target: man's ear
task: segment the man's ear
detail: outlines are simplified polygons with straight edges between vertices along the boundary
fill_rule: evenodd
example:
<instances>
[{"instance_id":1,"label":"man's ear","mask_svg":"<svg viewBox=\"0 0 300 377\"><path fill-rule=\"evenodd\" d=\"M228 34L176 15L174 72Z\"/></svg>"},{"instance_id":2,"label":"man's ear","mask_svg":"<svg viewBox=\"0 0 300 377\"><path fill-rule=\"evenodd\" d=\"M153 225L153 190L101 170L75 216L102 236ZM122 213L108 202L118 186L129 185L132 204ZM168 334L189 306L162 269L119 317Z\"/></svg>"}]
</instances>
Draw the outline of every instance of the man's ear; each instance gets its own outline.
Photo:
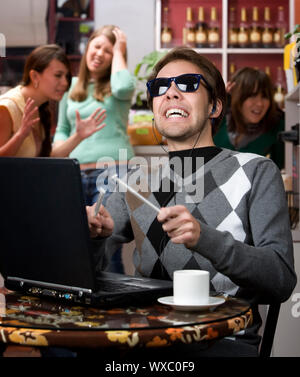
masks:
<instances>
[{"instance_id":1,"label":"man's ear","mask_svg":"<svg viewBox=\"0 0 300 377\"><path fill-rule=\"evenodd\" d=\"M218 118L222 111L222 102L219 100L217 100L213 102L210 114L210 118Z\"/></svg>"}]
</instances>

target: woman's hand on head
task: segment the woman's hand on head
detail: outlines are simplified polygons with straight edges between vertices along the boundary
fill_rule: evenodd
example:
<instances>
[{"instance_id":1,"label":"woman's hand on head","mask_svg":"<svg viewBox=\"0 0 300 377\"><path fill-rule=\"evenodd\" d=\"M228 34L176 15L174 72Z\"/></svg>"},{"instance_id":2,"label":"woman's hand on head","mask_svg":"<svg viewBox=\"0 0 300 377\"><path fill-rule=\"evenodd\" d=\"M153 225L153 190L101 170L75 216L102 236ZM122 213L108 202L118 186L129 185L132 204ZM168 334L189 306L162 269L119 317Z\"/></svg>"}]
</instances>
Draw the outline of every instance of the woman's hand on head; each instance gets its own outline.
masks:
<instances>
[{"instance_id":1,"label":"woman's hand on head","mask_svg":"<svg viewBox=\"0 0 300 377\"><path fill-rule=\"evenodd\" d=\"M113 47L113 52L119 51L123 54L121 55L125 55L126 51L127 43L127 38L125 34L120 28L117 27L112 31L115 36L116 40L116 41Z\"/></svg>"}]
</instances>

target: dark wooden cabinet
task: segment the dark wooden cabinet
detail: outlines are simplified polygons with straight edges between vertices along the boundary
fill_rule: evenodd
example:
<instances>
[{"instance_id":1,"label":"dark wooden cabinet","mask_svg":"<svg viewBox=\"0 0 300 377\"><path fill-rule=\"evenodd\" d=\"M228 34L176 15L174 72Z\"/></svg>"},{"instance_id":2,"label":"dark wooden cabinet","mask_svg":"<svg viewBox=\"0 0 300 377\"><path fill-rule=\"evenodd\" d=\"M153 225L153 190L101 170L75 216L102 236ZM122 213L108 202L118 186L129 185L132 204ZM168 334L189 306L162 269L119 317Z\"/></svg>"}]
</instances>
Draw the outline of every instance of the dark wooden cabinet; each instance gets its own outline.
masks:
<instances>
[{"instance_id":1,"label":"dark wooden cabinet","mask_svg":"<svg viewBox=\"0 0 300 377\"><path fill-rule=\"evenodd\" d=\"M63 47L66 52L71 63L73 76L77 74L78 67L80 59L84 51L86 43L94 28L94 0L68 0L64 2L55 0L49 0L48 23L48 39L49 43L55 43Z\"/></svg>"},{"instance_id":2,"label":"dark wooden cabinet","mask_svg":"<svg viewBox=\"0 0 300 377\"><path fill-rule=\"evenodd\" d=\"M48 43L56 43L63 47L67 54L70 61L73 75L77 74L79 63L87 41L94 28L94 0L69 0L65 1L53 0L48 0L48 8L45 20L48 32ZM6 47L6 56L0 58L0 94L8 88L16 85L21 81L24 67L25 60L28 55L36 46L25 46L20 47Z\"/></svg>"}]
</instances>

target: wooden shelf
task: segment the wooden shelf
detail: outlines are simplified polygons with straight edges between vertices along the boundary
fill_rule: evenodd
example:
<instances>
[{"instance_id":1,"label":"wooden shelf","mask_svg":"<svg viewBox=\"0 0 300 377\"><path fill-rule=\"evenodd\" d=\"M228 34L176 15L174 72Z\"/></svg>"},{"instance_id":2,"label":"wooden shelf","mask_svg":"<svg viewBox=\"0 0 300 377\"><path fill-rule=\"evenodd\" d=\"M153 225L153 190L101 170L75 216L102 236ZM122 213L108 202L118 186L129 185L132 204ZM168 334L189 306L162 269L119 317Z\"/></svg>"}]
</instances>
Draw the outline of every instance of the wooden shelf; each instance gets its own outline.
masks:
<instances>
[{"instance_id":1,"label":"wooden shelf","mask_svg":"<svg viewBox=\"0 0 300 377\"><path fill-rule=\"evenodd\" d=\"M235 65L237 69L245 65L254 66L263 70L268 66L271 72L271 77L276 78L278 65L283 65L283 48L228 48L228 14L230 7L235 7L237 12L236 15L238 25L241 7L246 7L248 10L247 16L249 25L251 23L252 15L249 10L254 6L259 7L260 21L262 23L263 15L263 7L270 6L272 23L276 24L277 16L277 6L284 6L286 21L288 25L288 30L292 29L294 25L295 7L295 0L267 0L263 2L258 2L254 0L167 0L156 0L156 18L155 22L156 26L156 50L168 50L162 49L160 41L161 34L162 14L162 8L167 5L169 9L169 20L170 26L174 33L173 37L174 45L180 45L182 42L181 34L185 21L187 7L192 7L194 18L193 22L197 24L199 6L203 6L206 12L205 19L207 23L209 16L208 10L213 6L217 8L218 19L220 24L221 36L220 47L216 48L195 48L196 51L209 56L221 72L225 82L229 80L229 68L231 63Z\"/></svg>"},{"instance_id":2,"label":"wooden shelf","mask_svg":"<svg viewBox=\"0 0 300 377\"><path fill-rule=\"evenodd\" d=\"M283 54L284 49L282 48L238 48L228 48L227 50L227 54L271 54Z\"/></svg>"},{"instance_id":3,"label":"wooden shelf","mask_svg":"<svg viewBox=\"0 0 300 377\"><path fill-rule=\"evenodd\" d=\"M85 18L79 17L60 17L55 19L58 21L67 22L89 22L94 21L93 19L89 17Z\"/></svg>"}]
</instances>

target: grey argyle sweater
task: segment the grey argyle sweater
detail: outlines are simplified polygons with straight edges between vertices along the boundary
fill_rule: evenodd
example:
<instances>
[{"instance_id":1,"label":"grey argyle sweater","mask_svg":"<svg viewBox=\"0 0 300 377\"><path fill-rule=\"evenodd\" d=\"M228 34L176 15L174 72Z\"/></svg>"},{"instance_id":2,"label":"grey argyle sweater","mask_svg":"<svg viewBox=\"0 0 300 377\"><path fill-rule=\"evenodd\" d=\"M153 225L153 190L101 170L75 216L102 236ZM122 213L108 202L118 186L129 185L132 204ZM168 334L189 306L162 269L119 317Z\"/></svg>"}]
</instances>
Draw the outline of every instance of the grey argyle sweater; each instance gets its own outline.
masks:
<instances>
[{"instance_id":1,"label":"grey argyle sweater","mask_svg":"<svg viewBox=\"0 0 300 377\"><path fill-rule=\"evenodd\" d=\"M203 196L199 202L189 201L190 191L176 192L168 205L184 204L201 225L201 235L195 247L188 249L183 245L176 245L169 240L162 242L162 247L155 248L147 235L157 213L130 193L113 192L108 201L106 207L114 220L115 226L112 236L102 241L99 259L98 268L104 269L111 255L121 244L135 239L136 247L133 259L137 275L150 277L153 269L159 258L163 271L167 271L168 276L172 278L173 271L178 269L197 268L210 271L211 289L244 298L253 303L267 303L274 300L285 301L290 295L296 283L296 277L293 264L293 248L286 199L282 180L279 170L271 160L254 154L241 153L224 149L204 166L202 179L199 178L199 184L204 184ZM159 206L151 190L139 193L144 196L155 205Z\"/></svg>"}]
</instances>

